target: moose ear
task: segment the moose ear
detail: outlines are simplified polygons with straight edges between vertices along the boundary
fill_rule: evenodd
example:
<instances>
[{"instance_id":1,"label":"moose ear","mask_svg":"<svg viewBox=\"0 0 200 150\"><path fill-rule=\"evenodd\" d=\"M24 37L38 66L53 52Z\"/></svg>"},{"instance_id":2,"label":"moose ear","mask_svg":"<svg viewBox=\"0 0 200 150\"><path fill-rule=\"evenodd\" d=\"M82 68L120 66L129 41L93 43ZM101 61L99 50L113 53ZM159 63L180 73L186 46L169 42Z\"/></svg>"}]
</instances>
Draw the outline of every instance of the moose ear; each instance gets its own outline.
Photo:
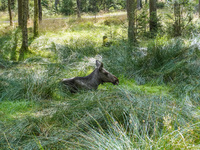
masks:
<instances>
[{"instance_id":1,"label":"moose ear","mask_svg":"<svg viewBox=\"0 0 200 150\"><path fill-rule=\"evenodd\" d=\"M103 63L97 60L96 61L96 65L99 70L101 70L103 67Z\"/></svg>"}]
</instances>

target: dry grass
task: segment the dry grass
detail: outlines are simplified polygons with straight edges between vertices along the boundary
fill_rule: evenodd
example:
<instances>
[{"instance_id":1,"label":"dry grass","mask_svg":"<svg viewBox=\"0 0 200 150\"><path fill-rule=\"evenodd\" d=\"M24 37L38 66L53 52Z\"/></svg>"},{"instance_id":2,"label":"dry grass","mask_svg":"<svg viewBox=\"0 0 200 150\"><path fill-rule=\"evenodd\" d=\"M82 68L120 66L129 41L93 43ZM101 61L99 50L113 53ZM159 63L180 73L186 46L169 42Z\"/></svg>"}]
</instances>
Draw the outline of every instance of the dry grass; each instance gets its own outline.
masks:
<instances>
[{"instance_id":1,"label":"dry grass","mask_svg":"<svg viewBox=\"0 0 200 150\"><path fill-rule=\"evenodd\" d=\"M51 32L57 32L66 28L67 27L66 20L64 19L46 19L48 20L43 20L41 24L39 26L39 32L48 32L46 31Z\"/></svg>"},{"instance_id":2,"label":"dry grass","mask_svg":"<svg viewBox=\"0 0 200 150\"><path fill-rule=\"evenodd\" d=\"M105 21L110 22L114 24L122 24L127 21L125 20L127 19L126 15L122 14L124 15L116 16L111 16L113 17L106 16L106 17L102 15L101 17L95 18L94 16L89 18L87 16L83 16L83 18L79 19L74 19L71 17L67 18L47 19L43 20L39 27L41 32L53 31L55 32L67 29L71 27L72 26L76 26L77 24L91 22L93 24L100 23L104 23Z\"/></svg>"}]
</instances>

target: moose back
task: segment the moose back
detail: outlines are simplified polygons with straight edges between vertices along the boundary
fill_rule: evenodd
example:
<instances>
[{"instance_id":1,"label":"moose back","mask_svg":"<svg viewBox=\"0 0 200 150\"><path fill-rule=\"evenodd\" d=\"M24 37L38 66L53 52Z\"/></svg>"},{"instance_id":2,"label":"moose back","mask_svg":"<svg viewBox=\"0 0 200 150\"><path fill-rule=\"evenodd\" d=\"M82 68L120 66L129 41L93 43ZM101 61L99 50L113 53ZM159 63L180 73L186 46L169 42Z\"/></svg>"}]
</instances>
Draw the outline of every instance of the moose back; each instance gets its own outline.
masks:
<instances>
[{"instance_id":1,"label":"moose back","mask_svg":"<svg viewBox=\"0 0 200 150\"><path fill-rule=\"evenodd\" d=\"M114 85L118 85L119 83L119 81L117 77L113 75L103 68L103 63L97 60L96 61L96 67L97 67L92 73L87 76L83 77L76 77L67 79L63 79L61 82L63 86L70 90L71 93L75 93L79 91L80 90L92 90L92 89L96 90L100 84L102 84L106 82L110 82Z\"/></svg>"}]
</instances>

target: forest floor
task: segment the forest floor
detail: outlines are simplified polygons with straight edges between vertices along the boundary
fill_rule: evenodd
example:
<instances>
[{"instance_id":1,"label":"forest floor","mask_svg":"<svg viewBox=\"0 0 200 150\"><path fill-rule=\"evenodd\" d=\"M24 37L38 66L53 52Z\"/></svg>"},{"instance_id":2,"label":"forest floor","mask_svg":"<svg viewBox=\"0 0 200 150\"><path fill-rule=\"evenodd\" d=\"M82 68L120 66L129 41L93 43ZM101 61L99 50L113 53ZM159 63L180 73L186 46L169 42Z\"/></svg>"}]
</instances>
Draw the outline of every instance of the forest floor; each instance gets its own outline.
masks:
<instances>
[{"instance_id":1,"label":"forest floor","mask_svg":"<svg viewBox=\"0 0 200 150\"><path fill-rule=\"evenodd\" d=\"M119 149L200 149L200 64L200 55L199 50L200 40L200 36L178 39L171 39L164 35L154 39L144 38L139 39L138 45L134 47L130 47L127 42L127 22L125 14L119 16L94 19L86 19L78 20L74 19L64 20L44 20L39 29L40 34L37 38L33 38L33 32L29 24L29 51L31 52L26 55L26 59L22 62L9 61L14 46L17 52L16 56L17 58L21 43L20 37L22 35L17 30L10 28L6 25L0 26L0 50L3 57L0 57L0 63L3 67L0 70L0 149ZM97 59L103 62L106 69L120 79L118 87L108 83L99 86L98 90L94 91L82 91L76 94L72 94L63 90L59 83L64 78L69 78L77 76L85 76L91 73L95 68L95 62ZM108 36L108 41L113 43L110 47L102 47L104 34Z\"/></svg>"}]
</instances>

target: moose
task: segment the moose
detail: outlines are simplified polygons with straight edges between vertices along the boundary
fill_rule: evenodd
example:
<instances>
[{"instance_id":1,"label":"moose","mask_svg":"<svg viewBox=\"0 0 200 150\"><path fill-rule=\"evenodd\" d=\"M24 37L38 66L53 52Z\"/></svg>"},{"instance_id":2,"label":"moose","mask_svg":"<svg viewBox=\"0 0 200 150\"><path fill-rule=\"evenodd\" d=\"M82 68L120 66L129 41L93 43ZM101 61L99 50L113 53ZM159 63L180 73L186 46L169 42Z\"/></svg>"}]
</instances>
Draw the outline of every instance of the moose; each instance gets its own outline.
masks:
<instances>
[{"instance_id":1,"label":"moose","mask_svg":"<svg viewBox=\"0 0 200 150\"><path fill-rule=\"evenodd\" d=\"M63 79L61 82L63 86L67 88L71 93L75 93L79 91L80 90L96 90L100 84L102 84L106 82L110 82L114 85L118 85L119 83L119 81L117 77L113 75L103 68L103 63L98 60L96 60L96 67L97 67L92 73L87 76L83 77L76 77L67 79Z\"/></svg>"}]
</instances>

